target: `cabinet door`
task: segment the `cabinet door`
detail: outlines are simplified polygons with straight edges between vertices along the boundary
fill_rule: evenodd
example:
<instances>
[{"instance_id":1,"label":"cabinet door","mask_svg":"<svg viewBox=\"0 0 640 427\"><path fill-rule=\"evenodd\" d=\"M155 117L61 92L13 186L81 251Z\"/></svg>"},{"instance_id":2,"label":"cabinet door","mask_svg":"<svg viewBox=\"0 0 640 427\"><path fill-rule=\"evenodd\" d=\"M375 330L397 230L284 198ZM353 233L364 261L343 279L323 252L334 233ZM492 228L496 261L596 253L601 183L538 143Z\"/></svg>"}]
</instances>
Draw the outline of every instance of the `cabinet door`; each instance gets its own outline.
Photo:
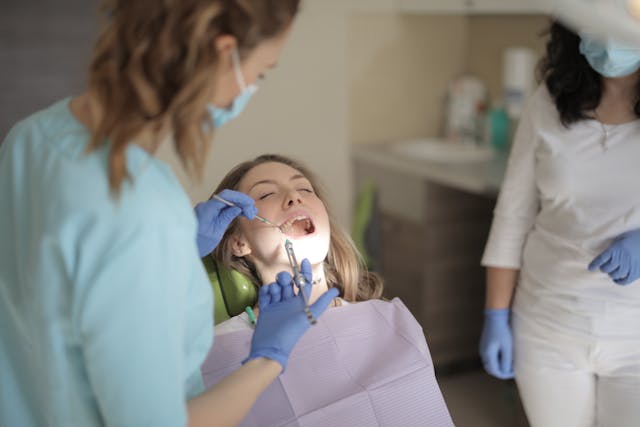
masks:
<instances>
[{"instance_id":1,"label":"cabinet door","mask_svg":"<svg viewBox=\"0 0 640 427\"><path fill-rule=\"evenodd\" d=\"M397 0L399 12L410 13L456 14L546 14L550 12L544 1L540 0Z\"/></svg>"}]
</instances>

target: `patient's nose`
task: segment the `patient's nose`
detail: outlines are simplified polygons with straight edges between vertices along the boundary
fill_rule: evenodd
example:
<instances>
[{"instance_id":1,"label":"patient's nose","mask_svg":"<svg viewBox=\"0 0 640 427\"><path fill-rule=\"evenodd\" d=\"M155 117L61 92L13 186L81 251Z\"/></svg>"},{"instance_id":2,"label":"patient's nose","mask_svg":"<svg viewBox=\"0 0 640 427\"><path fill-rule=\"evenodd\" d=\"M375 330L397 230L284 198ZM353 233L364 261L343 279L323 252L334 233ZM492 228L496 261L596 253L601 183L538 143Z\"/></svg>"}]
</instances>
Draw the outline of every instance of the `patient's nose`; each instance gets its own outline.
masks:
<instances>
[{"instance_id":1,"label":"patient's nose","mask_svg":"<svg viewBox=\"0 0 640 427\"><path fill-rule=\"evenodd\" d=\"M301 199L297 191L290 191L287 195L286 203L288 207L301 203Z\"/></svg>"}]
</instances>

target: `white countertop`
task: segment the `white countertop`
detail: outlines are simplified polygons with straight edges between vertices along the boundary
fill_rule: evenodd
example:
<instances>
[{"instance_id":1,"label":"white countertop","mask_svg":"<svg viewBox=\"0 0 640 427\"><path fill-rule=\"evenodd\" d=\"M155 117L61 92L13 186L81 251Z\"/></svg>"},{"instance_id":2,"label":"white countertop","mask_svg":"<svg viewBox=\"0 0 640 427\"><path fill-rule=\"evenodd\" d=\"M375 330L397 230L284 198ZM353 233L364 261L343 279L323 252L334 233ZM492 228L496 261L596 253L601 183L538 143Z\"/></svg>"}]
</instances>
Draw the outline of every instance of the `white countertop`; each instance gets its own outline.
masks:
<instances>
[{"instance_id":1,"label":"white countertop","mask_svg":"<svg viewBox=\"0 0 640 427\"><path fill-rule=\"evenodd\" d=\"M472 193L481 195L496 196L499 191L505 171L508 157L507 153L496 153L489 161L465 162L438 162L421 159L411 158L395 153L388 148L390 144L364 144L352 146L352 159L394 171L407 174Z\"/></svg>"}]
</instances>

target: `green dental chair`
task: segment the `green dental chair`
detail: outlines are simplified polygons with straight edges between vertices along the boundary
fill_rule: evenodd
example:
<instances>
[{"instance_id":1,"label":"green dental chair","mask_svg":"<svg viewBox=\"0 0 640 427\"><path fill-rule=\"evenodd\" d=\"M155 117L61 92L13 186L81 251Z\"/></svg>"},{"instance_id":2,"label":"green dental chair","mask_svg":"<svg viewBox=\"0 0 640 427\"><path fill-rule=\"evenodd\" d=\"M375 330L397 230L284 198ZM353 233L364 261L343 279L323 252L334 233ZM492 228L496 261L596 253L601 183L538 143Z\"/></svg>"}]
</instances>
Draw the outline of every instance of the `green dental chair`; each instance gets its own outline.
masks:
<instances>
[{"instance_id":1,"label":"green dental chair","mask_svg":"<svg viewBox=\"0 0 640 427\"><path fill-rule=\"evenodd\" d=\"M257 290L251 281L246 277L237 271L228 269L217 262L210 255L202 259L212 286L214 302L214 325L226 320L243 312L247 306L253 307L257 301Z\"/></svg>"}]
</instances>

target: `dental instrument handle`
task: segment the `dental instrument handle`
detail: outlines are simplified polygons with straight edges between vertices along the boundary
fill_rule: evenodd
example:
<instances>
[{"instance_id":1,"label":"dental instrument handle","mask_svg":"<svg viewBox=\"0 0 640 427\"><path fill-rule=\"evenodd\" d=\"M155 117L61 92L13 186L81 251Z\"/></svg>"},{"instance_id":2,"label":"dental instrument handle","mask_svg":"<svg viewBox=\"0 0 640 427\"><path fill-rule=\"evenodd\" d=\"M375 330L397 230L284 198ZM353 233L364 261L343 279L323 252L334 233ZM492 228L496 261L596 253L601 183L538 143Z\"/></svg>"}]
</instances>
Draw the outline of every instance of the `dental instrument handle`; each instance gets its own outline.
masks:
<instances>
[{"instance_id":1,"label":"dental instrument handle","mask_svg":"<svg viewBox=\"0 0 640 427\"><path fill-rule=\"evenodd\" d=\"M237 206L235 204L221 197L214 193L213 198L229 206L233 207ZM279 229L280 227L263 217L255 214L255 218L262 222L277 228Z\"/></svg>"},{"instance_id":2,"label":"dental instrument handle","mask_svg":"<svg viewBox=\"0 0 640 427\"><path fill-rule=\"evenodd\" d=\"M290 240L286 239L285 243L285 247L293 273L293 278L294 282L298 287L301 294L302 294L305 307L304 308L305 313L309 321L313 326L317 321L311 312L310 312L308 299L304 291L303 287L306 283L306 279L299 269L296 257Z\"/></svg>"}]
</instances>

